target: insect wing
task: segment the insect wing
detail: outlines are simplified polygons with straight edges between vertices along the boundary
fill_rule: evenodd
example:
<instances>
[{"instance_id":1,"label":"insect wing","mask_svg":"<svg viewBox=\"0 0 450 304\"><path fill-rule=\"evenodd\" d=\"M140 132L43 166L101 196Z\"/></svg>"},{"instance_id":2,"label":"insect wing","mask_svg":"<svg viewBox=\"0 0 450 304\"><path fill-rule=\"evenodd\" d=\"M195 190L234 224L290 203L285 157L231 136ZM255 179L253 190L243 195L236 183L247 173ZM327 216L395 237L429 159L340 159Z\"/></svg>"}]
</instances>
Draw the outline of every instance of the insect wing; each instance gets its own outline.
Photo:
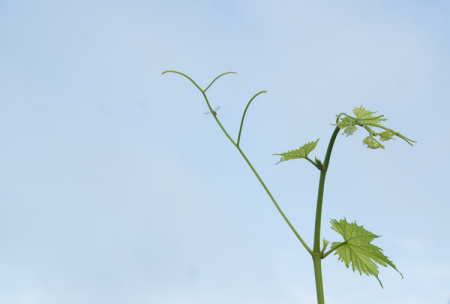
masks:
<instances>
[{"instance_id":1,"label":"insect wing","mask_svg":"<svg viewBox=\"0 0 450 304\"><path fill-rule=\"evenodd\" d=\"M222 106L218 106L212 111L215 113L216 115L216 113L221 107ZM205 115L212 114L211 111L206 111L208 112L204 112Z\"/></svg>"}]
</instances>

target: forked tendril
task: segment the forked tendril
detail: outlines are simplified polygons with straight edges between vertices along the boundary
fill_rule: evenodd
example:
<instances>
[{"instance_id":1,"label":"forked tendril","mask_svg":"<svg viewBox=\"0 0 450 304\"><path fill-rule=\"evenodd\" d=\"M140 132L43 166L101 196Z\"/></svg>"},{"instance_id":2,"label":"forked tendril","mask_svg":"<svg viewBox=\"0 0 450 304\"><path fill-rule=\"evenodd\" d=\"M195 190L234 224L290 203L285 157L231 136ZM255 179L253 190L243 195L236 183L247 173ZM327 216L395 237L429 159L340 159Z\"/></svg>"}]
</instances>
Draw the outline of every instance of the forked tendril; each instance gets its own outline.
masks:
<instances>
[{"instance_id":1,"label":"forked tendril","mask_svg":"<svg viewBox=\"0 0 450 304\"><path fill-rule=\"evenodd\" d=\"M180 72L172 70L167 70L162 73L163 76L166 73L175 73L183 76L190 80L200 91L204 93L205 92L209 89L216 80L223 76L227 74L238 74L235 72L227 72L220 75L215 78L206 88L207 89L202 90L198 84L192 79L188 76Z\"/></svg>"},{"instance_id":2,"label":"forked tendril","mask_svg":"<svg viewBox=\"0 0 450 304\"><path fill-rule=\"evenodd\" d=\"M223 132L230 141L237 149L244 159L259 181L262 186L285 221L305 248L312 256L313 253L309 247L299 234L281 209L276 201L263 181L253 166L239 146L229 135L218 119L217 115L213 115L214 118ZM183 76L190 80L201 92L212 114L213 110L205 93L208 88L219 78L227 74L233 73L237 74L234 72L230 72L224 73L215 78L205 90L203 90L188 76L180 72L171 70L168 70L162 73L163 74L170 72L178 74ZM256 96L267 91L262 91L253 96L253 98L249 102L244 112L242 120L238 138L239 143L243 123L246 112L250 104Z\"/></svg>"}]
</instances>

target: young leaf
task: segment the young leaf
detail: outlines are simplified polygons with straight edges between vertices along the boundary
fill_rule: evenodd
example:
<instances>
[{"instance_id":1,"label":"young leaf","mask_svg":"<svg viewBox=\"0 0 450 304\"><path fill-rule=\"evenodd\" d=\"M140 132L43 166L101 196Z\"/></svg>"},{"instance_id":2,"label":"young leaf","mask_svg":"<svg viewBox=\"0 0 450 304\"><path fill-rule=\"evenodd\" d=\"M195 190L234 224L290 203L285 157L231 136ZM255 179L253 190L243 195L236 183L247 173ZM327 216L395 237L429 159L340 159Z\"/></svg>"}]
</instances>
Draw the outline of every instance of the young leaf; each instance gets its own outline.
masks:
<instances>
[{"instance_id":1,"label":"young leaf","mask_svg":"<svg viewBox=\"0 0 450 304\"><path fill-rule=\"evenodd\" d=\"M295 159L307 158L309 154L309 153L313 151L317 145L319 138L318 140L309 142L298 149L289 151L285 153L277 154L272 154L282 156L277 164L281 162L290 160Z\"/></svg>"},{"instance_id":2,"label":"young leaf","mask_svg":"<svg viewBox=\"0 0 450 304\"><path fill-rule=\"evenodd\" d=\"M321 251L322 253L325 252L330 242L331 241L329 241L324 238L323 237L322 243L323 241L323 247Z\"/></svg>"},{"instance_id":3,"label":"young leaf","mask_svg":"<svg viewBox=\"0 0 450 304\"><path fill-rule=\"evenodd\" d=\"M342 129L347 136L352 135L357 130L357 126L362 127L368 131L369 136L364 139L363 142L367 147L372 149L385 148L379 141L387 141L394 138L396 136L402 139L412 146L416 142L392 130L381 125L382 122L388 120L382 115L378 116L374 116L375 112L368 111L362 105L358 108L354 108L353 112L356 116L355 118L344 113L338 114L338 122L334 125ZM375 132L372 128L374 127L379 128L385 131L379 133ZM379 135L379 140L375 139Z\"/></svg>"},{"instance_id":4,"label":"young leaf","mask_svg":"<svg viewBox=\"0 0 450 304\"><path fill-rule=\"evenodd\" d=\"M368 136L363 140L363 144L366 144L368 148L375 149L381 148L383 149L386 147L383 145L373 137L372 136Z\"/></svg>"},{"instance_id":5,"label":"young leaf","mask_svg":"<svg viewBox=\"0 0 450 304\"><path fill-rule=\"evenodd\" d=\"M393 139L393 138L395 134L390 130L388 130L379 134L381 141L387 141L391 139Z\"/></svg>"},{"instance_id":6,"label":"young leaf","mask_svg":"<svg viewBox=\"0 0 450 304\"><path fill-rule=\"evenodd\" d=\"M353 111L356 116L360 122L364 122L367 124L377 124L381 122L381 121L385 121L388 120L383 118L382 119L383 115L379 116L373 116L371 115L377 113L366 110L361 105L359 108L355 108Z\"/></svg>"},{"instance_id":7,"label":"young leaf","mask_svg":"<svg viewBox=\"0 0 450 304\"><path fill-rule=\"evenodd\" d=\"M344 243L334 242L332 245L331 249L336 248L335 255L339 255L339 260L345 263L347 269L351 263L353 271L358 270L361 276L362 272L368 276L372 275L376 277L382 287L384 287L378 277L379 270L377 264L386 267L389 265L403 276L397 269L395 265L382 253L382 249L376 246L371 244L374 239L380 237L364 229L363 226L359 226L355 223L348 223L345 219L338 221L333 219L331 222L333 230L342 235L344 239Z\"/></svg>"}]
</instances>

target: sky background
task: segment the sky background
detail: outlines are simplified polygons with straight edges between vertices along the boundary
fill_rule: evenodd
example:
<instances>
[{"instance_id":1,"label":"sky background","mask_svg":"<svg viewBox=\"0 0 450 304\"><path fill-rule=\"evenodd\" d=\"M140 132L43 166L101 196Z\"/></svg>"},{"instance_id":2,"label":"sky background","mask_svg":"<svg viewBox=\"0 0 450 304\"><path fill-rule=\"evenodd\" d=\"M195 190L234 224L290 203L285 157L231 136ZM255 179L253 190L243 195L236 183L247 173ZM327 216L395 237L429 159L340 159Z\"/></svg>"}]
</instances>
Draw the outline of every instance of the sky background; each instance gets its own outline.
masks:
<instances>
[{"instance_id":1,"label":"sky background","mask_svg":"<svg viewBox=\"0 0 450 304\"><path fill-rule=\"evenodd\" d=\"M0 280L0 304L230 304L316 303L312 261L274 207L243 159L219 129L212 116L203 114L207 108L200 92L180 75L160 73L171 68L190 75L204 89L216 75L233 70L239 74L222 77L207 92L213 107L220 105L219 118L233 138L237 137L241 115L249 99L259 91L268 90L253 102L247 114L240 145L307 244L312 244L316 198L319 172L306 161L292 161L275 165L279 158L271 155L300 147L304 143L321 138L313 155L323 159L336 115L362 105L388 118L386 125L419 142L413 147L400 140L386 142L386 150L370 150L361 145L365 134L360 130L351 137L339 136L335 144L326 183L322 228L324 237L332 241L342 240L330 227L329 220L346 218L383 237L374 241L404 274L404 279L392 269L381 269L382 290L375 278L355 274L332 255L323 261L325 297L328 304L397 304L450 303L449 214L449 150L448 119L450 92L450 2L444 1L100 1L0 1Z\"/></svg>"}]
</instances>

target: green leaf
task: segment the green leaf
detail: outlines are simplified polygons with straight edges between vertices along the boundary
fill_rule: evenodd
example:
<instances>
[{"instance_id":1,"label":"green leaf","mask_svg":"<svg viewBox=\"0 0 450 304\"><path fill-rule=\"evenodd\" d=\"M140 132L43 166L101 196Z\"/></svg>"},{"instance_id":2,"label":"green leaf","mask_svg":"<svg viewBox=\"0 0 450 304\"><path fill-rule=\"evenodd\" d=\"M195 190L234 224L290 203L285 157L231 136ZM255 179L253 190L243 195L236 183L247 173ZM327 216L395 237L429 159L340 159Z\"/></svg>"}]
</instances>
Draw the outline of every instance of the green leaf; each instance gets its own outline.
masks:
<instances>
[{"instance_id":1,"label":"green leaf","mask_svg":"<svg viewBox=\"0 0 450 304\"><path fill-rule=\"evenodd\" d=\"M314 150L318 143L319 139L318 140L309 142L298 149L289 151L285 153L277 154L272 154L282 156L277 164L281 162L290 160L295 159L307 158L309 154L310 153Z\"/></svg>"},{"instance_id":2,"label":"green leaf","mask_svg":"<svg viewBox=\"0 0 450 304\"><path fill-rule=\"evenodd\" d=\"M387 120L383 115L377 116L373 115L377 112L368 111L362 106L353 110L356 117L350 116L344 113L337 115L338 119L337 124L332 124L343 130L345 135L350 136L357 130L357 126L363 127L370 135L364 139L363 142L367 147L372 149L385 148L379 141L387 141L394 138L396 136L404 140L412 146L416 142L392 130L381 125L382 122ZM375 127L385 131L378 133L372 129ZM379 140L375 139L378 135Z\"/></svg>"},{"instance_id":3,"label":"green leaf","mask_svg":"<svg viewBox=\"0 0 450 304\"><path fill-rule=\"evenodd\" d=\"M363 226L359 226L355 223L347 223L346 219L338 221L333 219L331 221L332 229L343 236L345 242L334 242L331 248L336 250L335 255L339 255L339 260L345 263L345 264L348 269L351 263L353 271L358 270L361 276L363 273L369 276L372 275L376 277L382 287L384 287L378 277L379 272L378 265L384 266L385 267L390 266L402 275L397 269L395 265L382 253L382 249L376 246L371 244L374 239L380 237L364 229Z\"/></svg>"},{"instance_id":4,"label":"green leaf","mask_svg":"<svg viewBox=\"0 0 450 304\"><path fill-rule=\"evenodd\" d=\"M355 108L353 111L357 118L358 118L359 122L363 122L373 124L377 124L381 122L381 121L385 121L388 120L383 118L382 119L383 115L379 116L372 116L377 112L372 112L367 110L362 106L358 107L360 108Z\"/></svg>"},{"instance_id":5,"label":"green leaf","mask_svg":"<svg viewBox=\"0 0 450 304\"><path fill-rule=\"evenodd\" d=\"M384 149L385 147L373 137L372 136L368 136L363 140L363 144L366 144L368 148L375 149L381 148Z\"/></svg>"},{"instance_id":6,"label":"green leaf","mask_svg":"<svg viewBox=\"0 0 450 304\"><path fill-rule=\"evenodd\" d=\"M395 134L391 131L393 130L388 130L379 134L381 141L387 141L391 139L393 139L393 138Z\"/></svg>"},{"instance_id":7,"label":"green leaf","mask_svg":"<svg viewBox=\"0 0 450 304\"><path fill-rule=\"evenodd\" d=\"M330 241L329 241L324 238L323 237L322 243L323 241L323 247L321 251L322 253L326 251L327 248L330 243Z\"/></svg>"}]
</instances>

